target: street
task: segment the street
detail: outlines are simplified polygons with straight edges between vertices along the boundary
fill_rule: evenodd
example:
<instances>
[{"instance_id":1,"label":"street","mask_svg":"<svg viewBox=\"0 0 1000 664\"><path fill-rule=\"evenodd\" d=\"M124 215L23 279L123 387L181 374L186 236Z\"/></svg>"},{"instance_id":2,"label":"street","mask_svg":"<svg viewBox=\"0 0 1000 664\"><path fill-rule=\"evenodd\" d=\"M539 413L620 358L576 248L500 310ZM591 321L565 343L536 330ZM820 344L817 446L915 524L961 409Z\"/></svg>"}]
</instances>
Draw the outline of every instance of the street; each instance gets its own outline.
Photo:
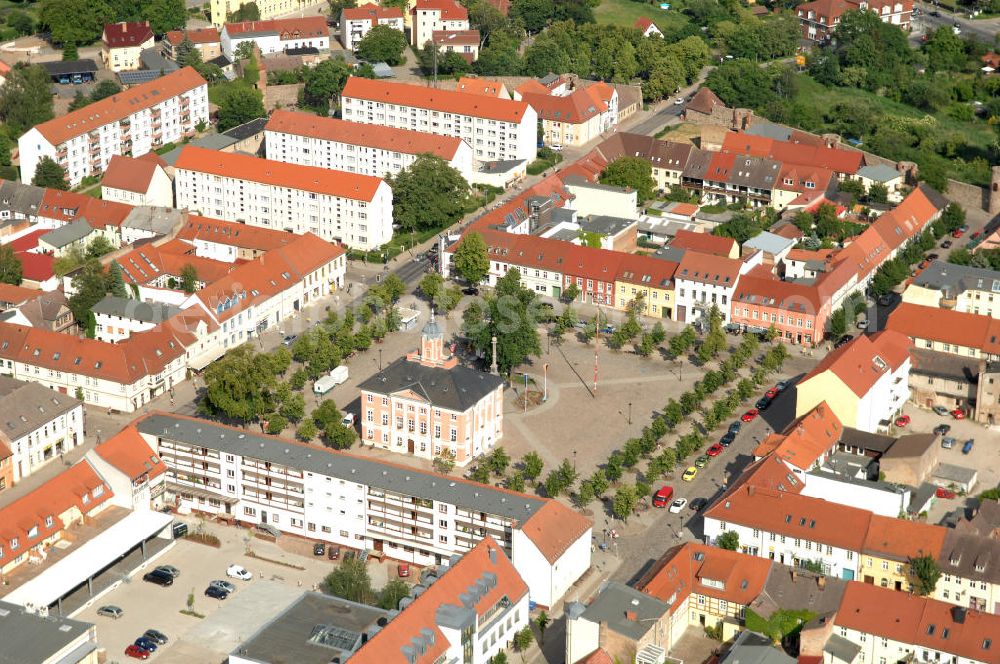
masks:
<instances>
[{"instance_id":1,"label":"street","mask_svg":"<svg viewBox=\"0 0 1000 664\"><path fill-rule=\"evenodd\" d=\"M914 7L919 7L922 13L913 19L914 24L922 24L925 32L931 32L942 26L953 26L957 23L961 31L961 36L966 38L974 37L988 45L992 45L1000 28L1000 18L994 18L978 20L968 18L968 14L951 13L944 9L931 3L917 2ZM939 16L933 16L930 12L937 12Z\"/></svg>"}]
</instances>

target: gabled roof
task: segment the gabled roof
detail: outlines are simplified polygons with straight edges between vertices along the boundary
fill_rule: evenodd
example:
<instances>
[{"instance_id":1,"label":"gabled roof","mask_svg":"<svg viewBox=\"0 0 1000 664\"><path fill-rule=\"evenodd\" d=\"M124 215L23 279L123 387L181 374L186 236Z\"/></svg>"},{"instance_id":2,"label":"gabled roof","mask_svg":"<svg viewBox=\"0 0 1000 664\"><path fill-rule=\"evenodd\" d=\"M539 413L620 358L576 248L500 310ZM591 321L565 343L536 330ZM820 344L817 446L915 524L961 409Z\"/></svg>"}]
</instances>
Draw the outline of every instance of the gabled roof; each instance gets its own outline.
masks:
<instances>
[{"instance_id":1,"label":"gabled roof","mask_svg":"<svg viewBox=\"0 0 1000 664\"><path fill-rule=\"evenodd\" d=\"M4 283L0 283L0 309L11 308L24 303L34 298L39 295L39 291L29 288Z\"/></svg>"},{"instance_id":2,"label":"gabled roof","mask_svg":"<svg viewBox=\"0 0 1000 664\"><path fill-rule=\"evenodd\" d=\"M816 285L808 285L779 279L765 266L761 265L740 277L736 290L733 295L733 303L753 305L807 315L817 315L830 306L828 298L824 298L823 290Z\"/></svg>"},{"instance_id":3,"label":"gabled roof","mask_svg":"<svg viewBox=\"0 0 1000 664\"><path fill-rule=\"evenodd\" d=\"M918 187L911 192L898 206L880 216L871 226L879 235L887 246L894 249L900 246L920 234L938 213L939 209L924 190Z\"/></svg>"},{"instance_id":4,"label":"gabled roof","mask_svg":"<svg viewBox=\"0 0 1000 664\"><path fill-rule=\"evenodd\" d=\"M472 76L462 76L458 81L456 90L471 94L479 94L492 97L501 97L501 89L505 86L502 82L485 79Z\"/></svg>"},{"instance_id":5,"label":"gabled roof","mask_svg":"<svg viewBox=\"0 0 1000 664\"><path fill-rule=\"evenodd\" d=\"M399 7L384 7L371 3L367 3L356 7L347 7L342 10L342 14L343 20L350 20L354 21L363 20L367 20L374 24L381 20L398 19L403 20L403 10Z\"/></svg>"},{"instance_id":6,"label":"gabled roof","mask_svg":"<svg viewBox=\"0 0 1000 664\"><path fill-rule=\"evenodd\" d=\"M76 192L46 189L42 199L39 211L39 216L67 223L80 219L86 219L91 226L97 229L103 229L107 227L119 227L133 209L133 206L120 202L104 200Z\"/></svg>"},{"instance_id":7,"label":"gabled roof","mask_svg":"<svg viewBox=\"0 0 1000 664\"><path fill-rule=\"evenodd\" d=\"M614 88L602 81L586 86L579 86L567 95L552 95L535 81L531 80L517 89L522 99L533 107L541 120L579 124L586 122L595 116L607 112L616 93ZM531 83L542 90L532 89Z\"/></svg>"},{"instance_id":8,"label":"gabled roof","mask_svg":"<svg viewBox=\"0 0 1000 664\"><path fill-rule=\"evenodd\" d=\"M468 10L456 0L417 0L414 6L411 10L411 14L417 15L420 10L436 10L440 11L440 20L446 20L451 21L468 19Z\"/></svg>"},{"instance_id":9,"label":"gabled roof","mask_svg":"<svg viewBox=\"0 0 1000 664\"><path fill-rule=\"evenodd\" d=\"M243 39L267 35L277 35L281 41L329 37L329 29L324 16L311 16L309 17L297 17L256 21L247 21L225 24L223 30L229 36L239 39Z\"/></svg>"},{"instance_id":10,"label":"gabled roof","mask_svg":"<svg viewBox=\"0 0 1000 664\"><path fill-rule=\"evenodd\" d=\"M708 87L702 86L691 100L686 106L686 109L693 110L700 113L709 114L716 106L726 108L725 103Z\"/></svg>"},{"instance_id":11,"label":"gabled roof","mask_svg":"<svg viewBox=\"0 0 1000 664\"><path fill-rule=\"evenodd\" d=\"M914 339L927 339L966 347L977 348L988 354L1000 354L1000 321L987 316L941 308L924 306L903 302L893 310L886 325L886 329L895 331Z\"/></svg>"},{"instance_id":12,"label":"gabled roof","mask_svg":"<svg viewBox=\"0 0 1000 664\"><path fill-rule=\"evenodd\" d=\"M159 247L149 244L144 244L114 259L122 269L124 280L144 286L164 276L179 278L185 265L190 264L195 268L199 281L209 283L219 280L237 267L233 264L196 256L193 252L193 246L191 253L181 253L171 250L175 245L168 243Z\"/></svg>"},{"instance_id":13,"label":"gabled roof","mask_svg":"<svg viewBox=\"0 0 1000 664\"><path fill-rule=\"evenodd\" d=\"M801 380L802 384L825 372L829 371L859 397L865 396L882 376L897 370L908 360L912 342L903 334L890 328L871 336L862 335L830 353L809 373Z\"/></svg>"},{"instance_id":14,"label":"gabled roof","mask_svg":"<svg viewBox=\"0 0 1000 664\"><path fill-rule=\"evenodd\" d=\"M479 30L470 29L466 30L450 30L432 31L430 40L436 44L443 45L453 44L458 45L474 45L478 46L480 42L480 34ZM459 52L459 55L467 55L472 56L471 52L470 54Z\"/></svg>"},{"instance_id":15,"label":"gabled roof","mask_svg":"<svg viewBox=\"0 0 1000 664\"><path fill-rule=\"evenodd\" d=\"M150 160L135 159L127 156L119 155L113 155L108 165L101 183L102 188L106 187L144 194L148 192L151 183L156 171L160 167L157 163Z\"/></svg>"},{"instance_id":16,"label":"gabled roof","mask_svg":"<svg viewBox=\"0 0 1000 664\"><path fill-rule=\"evenodd\" d=\"M183 30L175 30L167 32L164 39L175 47L179 45L186 39L196 45L219 43L220 39L219 31L214 27Z\"/></svg>"},{"instance_id":17,"label":"gabled roof","mask_svg":"<svg viewBox=\"0 0 1000 664\"><path fill-rule=\"evenodd\" d=\"M678 264L670 261L639 254L623 254L616 281L624 282L652 288L664 289L673 287L673 280Z\"/></svg>"},{"instance_id":18,"label":"gabled roof","mask_svg":"<svg viewBox=\"0 0 1000 664\"><path fill-rule=\"evenodd\" d=\"M805 166L811 169L823 169L845 174L855 174L862 165L864 156L860 151L850 150L833 147L824 147L774 139L767 137L735 132L727 132L721 149L725 152L746 154L771 158L786 164Z\"/></svg>"},{"instance_id":19,"label":"gabled roof","mask_svg":"<svg viewBox=\"0 0 1000 664\"><path fill-rule=\"evenodd\" d=\"M727 288L735 287L741 265L741 261L722 256L701 253L694 251L686 251L680 262L676 275L676 279L694 281Z\"/></svg>"},{"instance_id":20,"label":"gabled roof","mask_svg":"<svg viewBox=\"0 0 1000 664\"><path fill-rule=\"evenodd\" d=\"M76 408L82 406L82 402L69 395L60 393L39 383L22 381L6 376L0 376L0 441L7 441L11 442L28 435L46 424Z\"/></svg>"},{"instance_id":21,"label":"gabled roof","mask_svg":"<svg viewBox=\"0 0 1000 664\"><path fill-rule=\"evenodd\" d=\"M772 456L781 459L793 467L807 471L822 457L832 451L840 440L843 429L842 424L827 403L824 401L791 423L782 434L780 442L764 440L769 443L778 442L773 447ZM755 456L762 456L755 452Z\"/></svg>"},{"instance_id":22,"label":"gabled roof","mask_svg":"<svg viewBox=\"0 0 1000 664\"><path fill-rule=\"evenodd\" d=\"M128 48L140 46L147 41L155 38L148 22L123 22L104 25L102 40L109 48Z\"/></svg>"},{"instance_id":23,"label":"gabled roof","mask_svg":"<svg viewBox=\"0 0 1000 664\"><path fill-rule=\"evenodd\" d=\"M523 118L528 106L527 102L487 97L482 95L473 95L451 90L443 90L402 83L366 79L352 76L348 80L342 94L342 98L353 98L398 105L408 106L502 121L512 123L519 123Z\"/></svg>"},{"instance_id":24,"label":"gabled roof","mask_svg":"<svg viewBox=\"0 0 1000 664\"><path fill-rule=\"evenodd\" d=\"M296 240L297 236L288 232L234 222L225 221L196 215L189 215L187 222L181 227L176 236L177 239L192 241L199 240L259 251L268 251L288 244Z\"/></svg>"},{"instance_id":25,"label":"gabled roof","mask_svg":"<svg viewBox=\"0 0 1000 664\"><path fill-rule=\"evenodd\" d=\"M176 170L187 170L225 177L242 179L260 183L368 202L372 201L383 180L376 177L311 166L285 163L238 153L225 153L189 145L184 147L175 164Z\"/></svg>"},{"instance_id":26,"label":"gabled roof","mask_svg":"<svg viewBox=\"0 0 1000 664\"><path fill-rule=\"evenodd\" d=\"M945 538L948 529L941 526L874 514L865 539L863 553L893 560L904 562L912 558L927 556L937 560L941 553Z\"/></svg>"},{"instance_id":27,"label":"gabled roof","mask_svg":"<svg viewBox=\"0 0 1000 664\"><path fill-rule=\"evenodd\" d=\"M113 122L119 121L139 111L152 107L180 94L208 84L192 67L185 67L148 83L141 84L34 127L54 146Z\"/></svg>"},{"instance_id":28,"label":"gabled roof","mask_svg":"<svg viewBox=\"0 0 1000 664\"><path fill-rule=\"evenodd\" d=\"M702 233L680 229L675 232L675 235L669 246L673 248L690 250L698 253L729 257L737 247L736 241L731 238L727 238L708 233ZM697 207L692 213L697 211Z\"/></svg>"},{"instance_id":29,"label":"gabled roof","mask_svg":"<svg viewBox=\"0 0 1000 664\"><path fill-rule=\"evenodd\" d=\"M556 564L569 547L587 533L592 527L592 522L578 512L555 500L548 500L522 524L520 529L533 543L549 563Z\"/></svg>"},{"instance_id":30,"label":"gabled roof","mask_svg":"<svg viewBox=\"0 0 1000 664\"><path fill-rule=\"evenodd\" d=\"M125 428L96 446L94 450L102 459L119 470L131 480L135 481L145 476L149 479L159 476L166 472L166 465L133 426L126 426Z\"/></svg>"},{"instance_id":31,"label":"gabled roof","mask_svg":"<svg viewBox=\"0 0 1000 664\"><path fill-rule=\"evenodd\" d=\"M353 122L307 113L277 109L273 112L265 127L266 131L283 133L415 155L429 153L450 161L461 146L463 139L385 126Z\"/></svg>"}]
</instances>

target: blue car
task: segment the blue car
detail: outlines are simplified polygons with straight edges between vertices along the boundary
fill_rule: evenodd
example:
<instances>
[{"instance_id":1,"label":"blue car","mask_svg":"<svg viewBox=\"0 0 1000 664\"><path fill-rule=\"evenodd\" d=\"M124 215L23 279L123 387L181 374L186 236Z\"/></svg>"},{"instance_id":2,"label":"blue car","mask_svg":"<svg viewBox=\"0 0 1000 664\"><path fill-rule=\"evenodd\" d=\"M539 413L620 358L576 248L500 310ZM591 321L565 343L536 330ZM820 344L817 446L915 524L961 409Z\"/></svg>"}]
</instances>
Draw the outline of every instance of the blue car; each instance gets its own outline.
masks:
<instances>
[{"instance_id":1,"label":"blue car","mask_svg":"<svg viewBox=\"0 0 1000 664\"><path fill-rule=\"evenodd\" d=\"M968 439L964 444L962 449L962 453L966 455L970 453L973 448L974 444L974 439Z\"/></svg>"},{"instance_id":2,"label":"blue car","mask_svg":"<svg viewBox=\"0 0 1000 664\"><path fill-rule=\"evenodd\" d=\"M158 646L154 641L144 636L137 638L134 644L138 647L149 652L155 652Z\"/></svg>"}]
</instances>

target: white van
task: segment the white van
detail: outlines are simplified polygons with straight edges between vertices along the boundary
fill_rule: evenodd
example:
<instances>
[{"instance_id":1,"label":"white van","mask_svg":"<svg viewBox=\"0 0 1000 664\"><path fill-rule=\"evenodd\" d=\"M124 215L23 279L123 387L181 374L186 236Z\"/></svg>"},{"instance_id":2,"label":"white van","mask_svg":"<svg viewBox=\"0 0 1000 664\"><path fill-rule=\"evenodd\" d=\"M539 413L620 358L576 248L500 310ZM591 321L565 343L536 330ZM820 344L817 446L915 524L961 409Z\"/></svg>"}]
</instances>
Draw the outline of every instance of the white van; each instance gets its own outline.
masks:
<instances>
[{"instance_id":1,"label":"white van","mask_svg":"<svg viewBox=\"0 0 1000 664\"><path fill-rule=\"evenodd\" d=\"M320 395L325 394L335 387L347 381L349 375L349 371L347 365L341 365L334 369L327 375L322 377L315 381L313 390L315 394Z\"/></svg>"}]
</instances>

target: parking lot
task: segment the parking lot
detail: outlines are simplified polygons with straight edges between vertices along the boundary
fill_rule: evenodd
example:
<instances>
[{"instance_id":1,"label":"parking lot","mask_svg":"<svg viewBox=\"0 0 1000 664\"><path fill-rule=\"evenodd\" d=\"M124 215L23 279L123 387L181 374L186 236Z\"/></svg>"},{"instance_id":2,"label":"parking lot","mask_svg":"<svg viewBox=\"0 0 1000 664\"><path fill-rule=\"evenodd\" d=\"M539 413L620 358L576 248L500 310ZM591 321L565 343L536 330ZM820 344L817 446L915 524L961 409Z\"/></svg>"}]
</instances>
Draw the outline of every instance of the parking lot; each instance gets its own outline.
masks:
<instances>
[{"instance_id":1,"label":"parking lot","mask_svg":"<svg viewBox=\"0 0 1000 664\"><path fill-rule=\"evenodd\" d=\"M294 601L302 592L317 589L338 562L311 555L311 545L303 541L282 545L252 537L249 530L215 524L204 525L204 531L219 537L222 543L219 549L190 541L183 540L144 569L137 571L130 580L94 602L74 617L97 624L99 644L107 650L109 661L125 661L124 649L148 629L160 630L169 638L169 643L152 655L151 660L180 663L224 661L226 654ZM163 587L142 580L142 575L157 565L172 565L181 571L171 587ZM205 588L215 579L226 580L238 589L224 601L204 596ZM384 585L394 564L371 561L367 564L373 587L377 589ZM252 580L244 581L226 577L226 568L233 564L242 565L254 575ZM105 604L122 608L125 614L117 620L97 614L97 609ZM191 593L195 598L192 609L204 618L183 614ZM246 556L248 544L258 557ZM199 519L185 517L193 526Z\"/></svg>"}]
</instances>

